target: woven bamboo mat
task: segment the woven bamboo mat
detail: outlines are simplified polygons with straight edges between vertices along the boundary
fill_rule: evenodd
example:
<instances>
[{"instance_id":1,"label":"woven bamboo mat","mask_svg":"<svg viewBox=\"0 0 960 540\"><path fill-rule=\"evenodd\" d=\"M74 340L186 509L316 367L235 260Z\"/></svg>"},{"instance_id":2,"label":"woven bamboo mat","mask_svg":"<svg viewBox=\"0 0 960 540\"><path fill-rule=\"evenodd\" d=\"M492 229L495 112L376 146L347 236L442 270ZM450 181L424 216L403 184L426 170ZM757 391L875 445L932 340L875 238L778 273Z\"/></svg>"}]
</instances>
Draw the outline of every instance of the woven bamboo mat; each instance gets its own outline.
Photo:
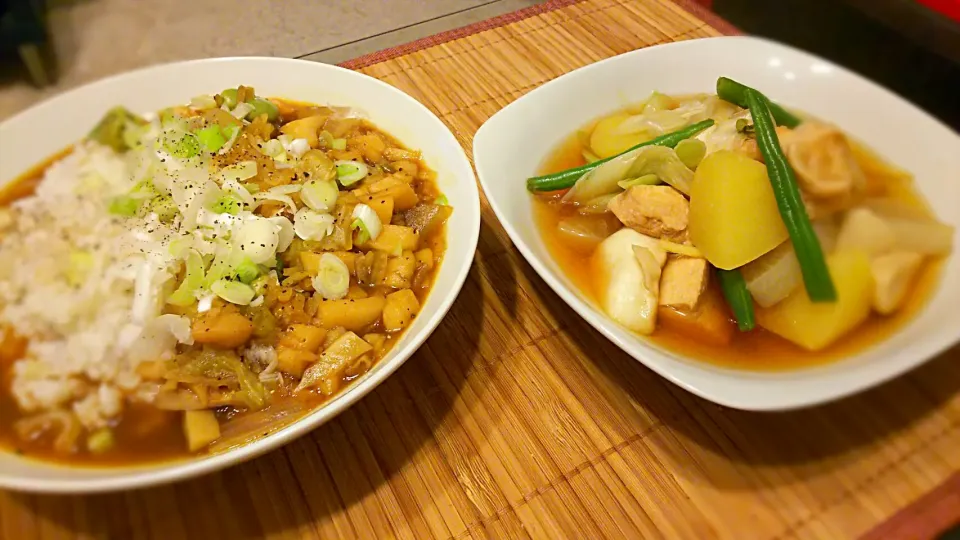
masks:
<instances>
[{"instance_id":1,"label":"woven bamboo mat","mask_svg":"<svg viewBox=\"0 0 960 540\"><path fill-rule=\"evenodd\" d=\"M729 538L733 539L846 538L861 536L901 510L922 497L948 481L960 468L960 349L953 350L912 373L865 394L820 408L783 414L755 414L725 409L694 397L659 378L594 332L544 285L514 249L486 204L477 260L457 303L433 336L393 377L347 412L303 439L248 464L192 481L142 491L82 498L34 496L0 492L0 534L4 538L244 538ZM602 58L658 43L718 35L731 29L697 10L666 0L559 0L482 24L353 61L350 66L401 88L431 107L455 132L466 149L481 123L508 102L553 77ZM960 505L940 504L936 515L923 514L927 525L955 516ZM876 538L930 535L900 523Z\"/></svg>"}]
</instances>

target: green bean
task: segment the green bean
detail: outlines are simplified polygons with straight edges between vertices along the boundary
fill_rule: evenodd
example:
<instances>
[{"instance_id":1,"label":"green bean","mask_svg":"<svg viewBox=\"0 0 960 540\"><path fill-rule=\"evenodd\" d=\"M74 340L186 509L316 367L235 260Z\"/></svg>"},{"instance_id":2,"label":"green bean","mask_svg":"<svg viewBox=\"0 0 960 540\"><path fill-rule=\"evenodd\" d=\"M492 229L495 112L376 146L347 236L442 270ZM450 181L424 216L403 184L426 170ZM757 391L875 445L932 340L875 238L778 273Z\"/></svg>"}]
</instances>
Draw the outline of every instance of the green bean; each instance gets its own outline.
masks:
<instances>
[{"instance_id":1,"label":"green bean","mask_svg":"<svg viewBox=\"0 0 960 540\"><path fill-rule=\"evenodd\" d=\"M717 274L722 292L736 319L739 330L743 332L752 330L755 326L754 308L752 298L742 274L738 269L728 270L717 269Z\"/></svg>"},{"instance_id":2,"label":"green bean","mask_svg":"<svg viewBox=\"0 0 960 540\"><path fill-rule=\"evenodd\" d=\"M256 97L249 103L254 109L247 114L246 118L251 121L263 114L267 114L268 121L274 122L279 116L279 109L274 103L266 99Z\"/></svg>"},{"instance_id":3,"label":"green bean","mask_svg":"<svg viewBox=\"0 0 960 540\"><path fill-rule=\"evenodd\" d=\"M585 165L551 174L527 178L527 189L531 191L540 192L561 190L572 187L578 179L588 172L617 157L642 147L655 145L673 148L680 142L693 136L710 127L714 124L713 120L709 119L691 125L674 132L640 143L614 156L599 160Z\"/></svg>"},{"instance_id":4,"label":"green bean","mask_svg":"<svg viewBox=\"0 0 960 540\"><path fill-rule=\"evenodd\" d=\"M741 107L747 108L746 95L746 91L749 87L725 77L720 77L717 81L717 85L716 90L719 97L724 100L735 104ZM774 103L769 103L769 107L774 119L778 125L787 127L793 129L801 123L801 119Z\"/></svg>"},{"instance_id":5,"label":"green bean","mask_svg":"<svg viewBox=\"0 0 960 540\"><path fill-rule=\"evenodd\" d=\"M237 106L238 88L230 88L222 91L220 94L228 108L232 109Z\"/></svg>"},{"instance_id":6,"label":"green bean","mask_svg":"<svg viewBox=\"0 0 960 540\"><path fill-rule=\"evenodd\" d=\"M836 302L837 294L825 260L821 245L807 214L793 170L783 152L774 126L767 98L754 89L748 88L745 93L746 101L754 121L757 144L764 159L780 214L792 240L800 266L806 290L811 302Z\"/></svg>"}]
</instances>

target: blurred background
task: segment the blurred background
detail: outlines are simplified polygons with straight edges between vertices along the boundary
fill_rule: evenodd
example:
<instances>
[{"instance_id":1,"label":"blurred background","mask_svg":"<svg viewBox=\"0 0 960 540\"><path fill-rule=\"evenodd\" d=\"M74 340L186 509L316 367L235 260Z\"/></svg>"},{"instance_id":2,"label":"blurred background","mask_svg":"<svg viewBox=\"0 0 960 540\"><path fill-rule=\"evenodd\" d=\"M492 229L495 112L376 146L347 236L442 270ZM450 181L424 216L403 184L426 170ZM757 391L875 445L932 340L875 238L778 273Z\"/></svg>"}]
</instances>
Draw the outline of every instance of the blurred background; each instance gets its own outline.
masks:
<instances>
[{"instance_id":1,"label":"blurred background","mask_svg":"<svg viewBox=\"0 0 960 540\"><path fill-rule=\"evenodd\" d=\"M536 4L534 0L330 0L321 3L271 0L0 0L0 119L60 91L121 71L156 63L191 58L232 55L261 55L296 57L334 63ZM812 51L878 81L960 130L960 0L681 0L703 4L747 33L769 37Z\"/></svg>"}]
</instances>

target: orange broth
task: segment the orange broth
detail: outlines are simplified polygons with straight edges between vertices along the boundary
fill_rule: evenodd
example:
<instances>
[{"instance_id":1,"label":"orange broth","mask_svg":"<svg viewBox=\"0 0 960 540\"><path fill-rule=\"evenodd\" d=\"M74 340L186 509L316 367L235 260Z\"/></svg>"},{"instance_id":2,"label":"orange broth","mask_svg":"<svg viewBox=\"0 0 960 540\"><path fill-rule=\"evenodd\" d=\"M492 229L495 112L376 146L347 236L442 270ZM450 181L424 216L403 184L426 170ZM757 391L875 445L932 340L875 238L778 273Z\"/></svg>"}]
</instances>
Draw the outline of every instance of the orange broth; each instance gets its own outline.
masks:
<instances>
[{"instance_id":1,"label":"orange broth","mask_svg":"<svg viewBox=\"0 0 960 540\"><path fill-rule=\"evenodd\" d=\"M656 344L679 354L724 367L757 370L786 370L826 363L857 353L885 339L901 329L917 315L935 291L942 268L942 259L925 262L911 291L903 306L893 315L887 316L872 313L865 323L824 350L811 352L759 327L753 331L744 333L736 332L729 344L721 345L707 343L686 331L684 325L678 325L673 321L682 314L661 306L656 329L649 338ZM560 204L560 194L532 195L532 207L535 219L548 250L564 272L591 301L598 305L589 262L590 256L570 246L558 231L557 225L564 217L577 213L573 206ZM545 161L538 174L549 174L585 164L582 152L583 145L575 134L563 142ZM886 194L915 204L923 199L912 187L900 182L894 183L878 174L869 179L873 186L886 184ZM721 296L712 276L706 300L715 301ZM727 324L735 328L735 322L727 310ZM863 167L868 174L883 167ZM869 154L861 153L859 159L871 159ZM673 311L664 316L664 309Z\"/></svg>"}]
</instances>

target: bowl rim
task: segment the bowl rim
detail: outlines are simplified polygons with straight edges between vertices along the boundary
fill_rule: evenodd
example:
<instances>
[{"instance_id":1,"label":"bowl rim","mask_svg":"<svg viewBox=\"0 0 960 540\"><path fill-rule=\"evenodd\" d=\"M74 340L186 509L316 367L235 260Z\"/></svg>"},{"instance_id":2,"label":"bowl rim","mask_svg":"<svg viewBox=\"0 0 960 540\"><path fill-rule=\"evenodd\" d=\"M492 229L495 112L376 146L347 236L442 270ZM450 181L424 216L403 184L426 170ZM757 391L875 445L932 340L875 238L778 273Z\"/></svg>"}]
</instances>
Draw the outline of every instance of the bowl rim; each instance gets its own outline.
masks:
<instances>
[{"instance_id":1,"label":"bowl rim","mask_svg":"<svg viewBox=\"0 0 960 540\"><path fill-rule=\"evenodd\" d=\"M617 330L627 333L607 316L577 296L576 292L556 277L525 240L502 205L499 197L489 195L497 191L490 188L497 182L487 169L489 164L482 147L499 132L498 124L515 114L515 110L564 84L574 74L601 68L606 65L621 62L626 58L637 58L636 62L651 51L698 49L718 43L742 43L747 47L760 47L796 55L808 60L814 60L855 81L858 86L867 86L901 103L910 109L911 113L940 126L945 132L954 133L945 124L914 104L883 86L823 57L777 41L753 36L717 36L660 44L630 51L594 62L562 74L521 96L498 111L479 128L473 140L473 156L478 178L488 202L516 248L554 292L579 316L625 353L670 382L695 395L723 406L748 411L787 411L813 407L844 398L884 383L914 369L960 342L960 331L951 335L938 334L939 338L914 343L910 353L917 358L880 369L870 377L846 381L841 388L829 388L799 396L778 398L767 403L741 397L738 393L729 391L724 393L698 386L677 370L645 357L665 354L641 337L632 343L622 339ZM776 373L801 373L805 379L822 378L813 371L823 366L779 372L741 370L709 364L671 350L670 354L689 362L712 369L742 376L744 381ZM846 359L840 358L825 365L830 366Z\"/></svg>"},{"instance_id":2,"label":"bowl rim","mask_svg":"<svg viewBox=\"0 0 960 540\"><path fill-rule=\"evenodd\" d=\"M46 108L57 107L74 99L82 91L110 86L127 78L148 76L152 73L189 66L228 63L255 64L287 64L294 69L331 70L347 74L366 84L378 86L417 108L439 133L449 137L459 150L459 155L453 156L455 162L468 176L456 180L465 184L469 199L456 207L467 216L467 227L457 229L457 242L465 246L465 261L443 259L441 268L458 265L452 278L452 287L440 292L431 288L428 298L442 294L434 313L420 313L417 318L427 316L426 326L417 333L404 332L404 342L392 348L371 372L301 417L267 436L212 455L194 456L127 466L78 466L37 459L29 461L51 469L91 472L101 471L111 475L104 478L83 476L71 478L30 478L0 474L0 488L33 493L63 494L78 493L90 494L151 487L200 476L240 464L279 448L305 435L341 414L387 379L417 351L445 317L460 293L474 263L481 225L480 191L466 151L451 129L428 107L401 89L366 74L331 64L300 59L259 56L230 56L168 62L129 70L90 82L44 100L0 122L0 135L13 123ZM10 454L6 449L0 449L0 453Z\"/></svg>"}]
</instances>

